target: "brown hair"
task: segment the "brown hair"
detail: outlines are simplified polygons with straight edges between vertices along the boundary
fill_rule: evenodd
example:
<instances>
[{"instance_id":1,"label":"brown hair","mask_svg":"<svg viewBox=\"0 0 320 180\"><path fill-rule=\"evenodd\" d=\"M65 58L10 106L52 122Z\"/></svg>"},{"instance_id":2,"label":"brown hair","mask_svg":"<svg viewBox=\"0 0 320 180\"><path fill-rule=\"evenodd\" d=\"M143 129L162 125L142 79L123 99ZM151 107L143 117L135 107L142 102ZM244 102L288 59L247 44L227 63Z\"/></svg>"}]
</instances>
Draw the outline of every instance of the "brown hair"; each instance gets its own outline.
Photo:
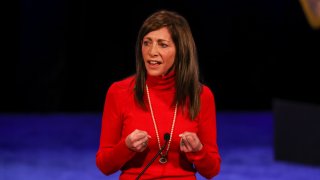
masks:
<instances>
[{"instance_id":1,"label":"brown hair","mask_svg":"<svg viewBox=\"0 0 320 180\"><path fill-rule=\"evenodd\" d=\"M189 24L186 19L176 12L166 10L162 10L154 13L145 20L139 31L136 43L136 72L135 93L135 97L137 101L142 107L146 107L143 100L143 96L145 88L146 74L146 70L143 59L141 47L142 47L142 41L145 35L152 31L158 30L163 27L167 27L170 33L176 48L176 55L173 67L175 72L175 84L176 92L173 104L177 103L183 109L188 108L189 116L193 121L200 111L200 100L201 84L199 80L199 70L196 46L192 34Z\"/></svg>"}]
</instances>

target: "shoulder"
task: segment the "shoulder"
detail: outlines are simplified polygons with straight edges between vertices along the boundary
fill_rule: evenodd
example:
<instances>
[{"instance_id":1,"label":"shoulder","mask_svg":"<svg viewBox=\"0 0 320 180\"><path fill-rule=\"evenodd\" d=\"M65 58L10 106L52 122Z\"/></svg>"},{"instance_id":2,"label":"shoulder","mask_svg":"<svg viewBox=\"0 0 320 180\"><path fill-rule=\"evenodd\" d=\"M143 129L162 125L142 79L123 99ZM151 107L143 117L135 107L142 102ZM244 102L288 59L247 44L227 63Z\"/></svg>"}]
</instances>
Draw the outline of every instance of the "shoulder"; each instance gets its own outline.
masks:
<instances>
[{"instance_id":1,"label":"shoulder","mask_svg":"<svg viewBox=\"0 0 320 180\"><path fill-rule=\"evenodd\" d=\"M209 110L213 108L215 108L215 100L213 91L211 90L209 86L205 85L202 85L202 88L200 97L200 101L201 105L200 106L202 110L201 111L207 112L207 110Z\"/></svg>"},{"instance_id":2,"label":"shoulder","mask_svg":"<svg viewBox=\"0 0 320 180\"><path fill-rule=\"evenodd\" d=\"M113 82L109 88L108 91L110 93L117 93L127 91L132 91L134 87L135 83L135 77L136 76L133 75L129 76L121 80Z\"/></svg>"},{"instance_id":3,"label":"shoulder","mask_svg":"<svg viewBox=\"0 0 320 180\"><path fill-rule=\"evenodd\" d=\"M112 86L116 86L117 88L124 89L130 88L132 87L133 89L135 82L135 77L136 76L132 75L130 76L129 76L121 80L117 81L112 84Z\"/></svg>"},{"instance_id":4,"label":"shoulder","mask_svg":"<svg viewBox=\"0 0 320 180\"><path fill-rule=\"evenodd\" d=\"M213 92L210 88L210 87L204 84L202 84L201 97L205 98L212 97L213 99L214 95Z\"/></svg>"}]
</instances>

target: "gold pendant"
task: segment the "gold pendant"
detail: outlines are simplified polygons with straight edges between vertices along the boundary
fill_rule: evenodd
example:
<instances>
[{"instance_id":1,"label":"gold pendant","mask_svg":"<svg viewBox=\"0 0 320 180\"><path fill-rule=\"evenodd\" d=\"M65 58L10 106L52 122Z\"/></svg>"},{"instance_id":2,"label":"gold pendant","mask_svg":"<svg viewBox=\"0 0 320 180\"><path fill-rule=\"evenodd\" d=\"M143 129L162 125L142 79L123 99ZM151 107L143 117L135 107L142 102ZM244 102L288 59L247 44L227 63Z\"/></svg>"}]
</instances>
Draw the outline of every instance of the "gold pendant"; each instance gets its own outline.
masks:
<instances>
[{"instance_id":1,"label":"gold pendant","mask_svg":"<svg viewBox=\"0 0 320 180\"><path fill-rule=\"evenodd\" d=\"M167 161L167 160L166 156L161 156L159 160L159 161L161 164L165 164Z\"/></svg>"}]
</instances>

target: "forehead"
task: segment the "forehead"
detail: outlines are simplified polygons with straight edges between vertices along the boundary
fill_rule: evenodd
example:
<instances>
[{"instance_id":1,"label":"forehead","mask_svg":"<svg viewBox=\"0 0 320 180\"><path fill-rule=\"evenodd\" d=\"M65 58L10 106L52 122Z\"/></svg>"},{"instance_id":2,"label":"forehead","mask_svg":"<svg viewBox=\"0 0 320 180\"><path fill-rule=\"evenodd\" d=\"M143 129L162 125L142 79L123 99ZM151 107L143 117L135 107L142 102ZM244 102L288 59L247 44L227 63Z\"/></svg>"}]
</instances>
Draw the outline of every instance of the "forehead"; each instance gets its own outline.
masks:
<instances>
[{"instance_id":1,"label":"forehead","mask_svg":"<svg viewBox=\"0 0 320 180\"><path fill-rule=\"evenodd\" d=\"M162 40L171 41L172 39L171 40L171 35L167 27L164 27L157 30L153 31L152 31L145 35L144 38L152 39L155 40L160 40L158 39Z\"/></svg>"}]
</instances>

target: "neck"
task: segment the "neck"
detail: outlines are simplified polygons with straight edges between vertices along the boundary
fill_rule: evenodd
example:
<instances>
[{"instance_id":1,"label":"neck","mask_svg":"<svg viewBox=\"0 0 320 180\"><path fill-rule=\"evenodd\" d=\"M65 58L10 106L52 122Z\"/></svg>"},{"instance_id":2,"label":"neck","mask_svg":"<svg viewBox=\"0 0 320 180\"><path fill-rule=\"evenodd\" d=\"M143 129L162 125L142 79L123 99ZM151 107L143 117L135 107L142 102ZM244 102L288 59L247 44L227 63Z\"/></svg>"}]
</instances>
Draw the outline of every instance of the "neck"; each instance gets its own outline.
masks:
<instances>
[{"instance_id":1,"label":"neck","mask_svg":"<svg viewBox=\"0 0 320 180\"><path fill-rule=\"evenodd\" d=\"M175 90L175 73L172 71L167 74L158 76L155 76L147 75L146 83L148 84L149 88L157 90Z\"/></svg>"}]
</instances>

